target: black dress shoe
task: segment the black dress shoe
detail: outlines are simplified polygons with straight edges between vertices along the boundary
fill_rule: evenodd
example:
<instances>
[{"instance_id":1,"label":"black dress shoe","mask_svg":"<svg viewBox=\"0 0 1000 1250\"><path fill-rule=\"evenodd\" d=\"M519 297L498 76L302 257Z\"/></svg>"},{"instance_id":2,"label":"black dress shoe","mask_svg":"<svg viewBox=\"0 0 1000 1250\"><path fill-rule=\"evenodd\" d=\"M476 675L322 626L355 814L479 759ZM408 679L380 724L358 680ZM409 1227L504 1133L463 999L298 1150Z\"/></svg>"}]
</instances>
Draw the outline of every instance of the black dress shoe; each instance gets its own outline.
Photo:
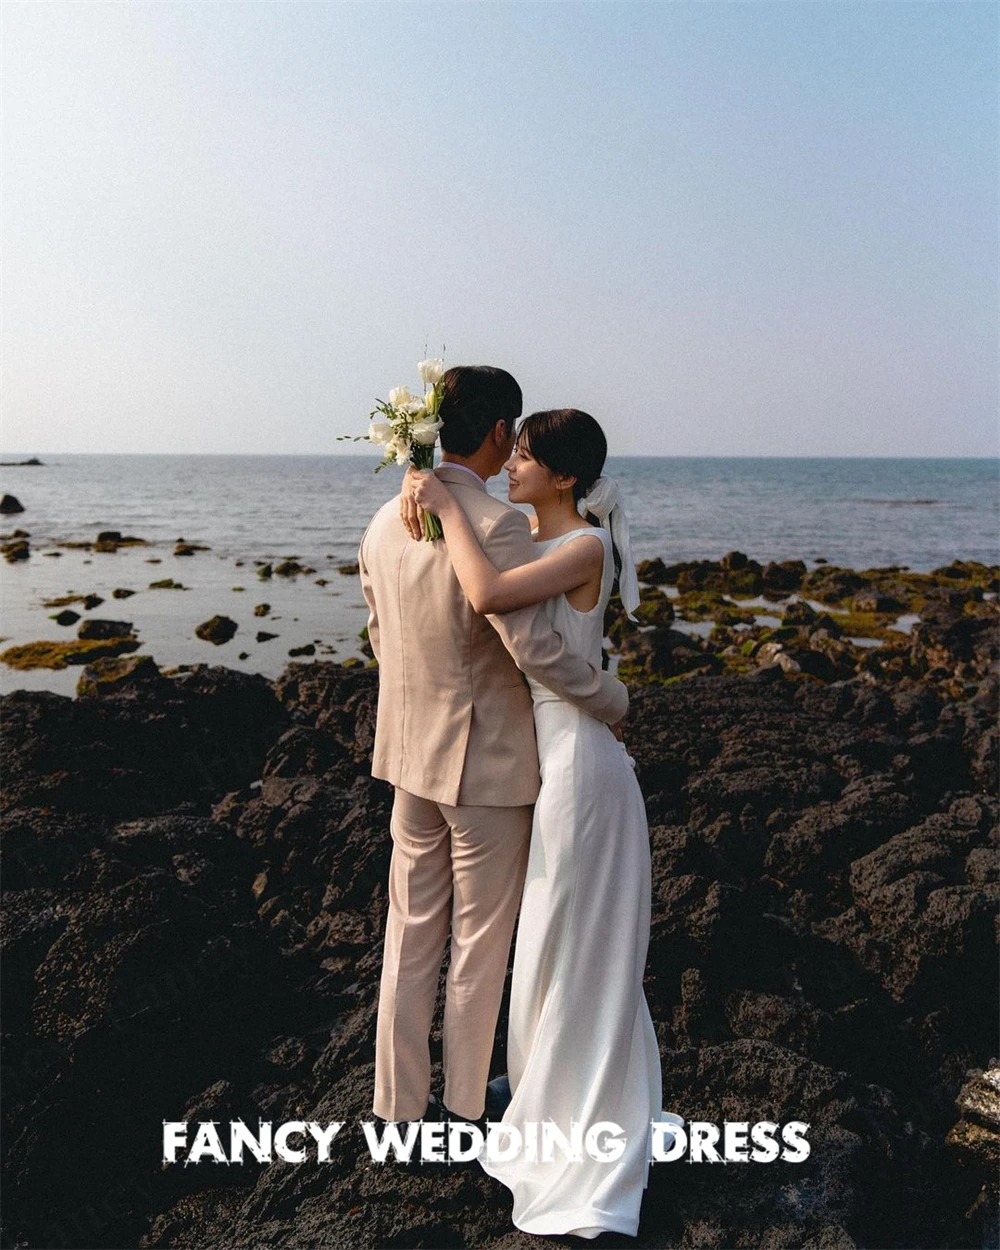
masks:
<instances>
[{"instance_id":1,"label":"black dress shoe","mask_svg":"<svg viewBox=\"0 0 1000 1250\"><path fill-rule=\"evenodd\" d=\"M489 1082L486 1089L485 1118L491 1121L499 1121L512 1100L512 1094L507 1073Z\"/></svg>"}]
</instances>

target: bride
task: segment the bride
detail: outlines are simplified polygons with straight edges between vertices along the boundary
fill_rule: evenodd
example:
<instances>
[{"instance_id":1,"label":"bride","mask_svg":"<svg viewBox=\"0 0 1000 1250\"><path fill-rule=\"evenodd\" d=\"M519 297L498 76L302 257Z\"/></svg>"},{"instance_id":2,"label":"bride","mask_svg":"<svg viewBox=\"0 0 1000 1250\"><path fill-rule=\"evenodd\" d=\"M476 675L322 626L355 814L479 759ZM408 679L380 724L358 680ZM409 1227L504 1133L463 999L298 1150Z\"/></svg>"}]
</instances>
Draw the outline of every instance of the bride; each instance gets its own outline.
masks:
<instances>
[{"instance_id":1,"label":"bride","mask_svg":"<svg viewBox=\"0 0 1000 1250\"><path fill-rule=\"evenodd\" d=\"M650 859L646 815L632 760L611 730L530 679L542 786L534 810L529 856L515 948L507 1050L512 1097L501 1122L525 1135L525 1126L550 1121L570 1140L574 1124L586 1130L604 1122L623 1150L610 1161L556 1151L552 1161L479 1159L485 1170L513 1191L513 1223L524 1232L595 1237L608 1230L636 1236L650 1158L650 1123L661 1115L661 1075L657 1040L642 987L650 927ZM416 503L440 517L454 569L475 611L489 615L544 601L554 629L599 667L605 612L621 557L622 600L629 612L638 604L638 589L629 549L627 525L615 482L601 476L608 445L596 419L576 409L534 413L523 421L508 465L508 500L534 506L536 558L527 565L500 572L487 559L460 505L431 471L413 476Z\"/></svg>"}]
</instances>

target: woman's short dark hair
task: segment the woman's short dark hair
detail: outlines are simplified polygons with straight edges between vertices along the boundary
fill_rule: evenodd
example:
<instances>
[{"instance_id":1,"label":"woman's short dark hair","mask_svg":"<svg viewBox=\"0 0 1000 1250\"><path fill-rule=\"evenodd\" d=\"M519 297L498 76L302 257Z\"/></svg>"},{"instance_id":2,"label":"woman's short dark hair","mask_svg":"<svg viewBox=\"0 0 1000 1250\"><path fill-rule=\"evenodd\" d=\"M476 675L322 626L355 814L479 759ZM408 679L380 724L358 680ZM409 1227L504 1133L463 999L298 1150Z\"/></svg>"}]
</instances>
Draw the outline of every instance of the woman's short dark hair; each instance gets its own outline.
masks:
<instances>
[{"instance_id":1,"label":"woman's short dark hair","mask_svg":"<svg viewBox=\"0 0 1000 1250\"><path fill-rule=\"evenodd\" d=\"M509 432L521 414L523 402L521 389L511 374L500 368L489 366L457 366L447 370L441 378L442 398L438 415L443 424L440 433L441 448L446 452L467 456L474 454L499 420L503 420Z\"/></svg>"},{"instance_id":2,"label":"woman's short dark hair","mask_svg":"<svg viewBox=\"0 0 1000 1250\"><path fill-rule=\"evenodd\" d=\"M599 423L588 413L575 409L560 409L536 412L526 417L518 428L518 442L523 441L533 458L557 475L576 477L572 495L577 502L584 497L602 473L607 455L607 440Z\"/></svg>"},{"instance_id":3,"label":"woman's short dark hair","mask_svg":"<svg viewBox=\"0 0 1000 1250\"><path fill-rule=\"evenodd\" d=\"M518 428L518 443L523 442L534 459L556 475L576 477L573 489L574 502L578 503L588 492L603 472L607 454L607 441L601 426L590 414L576 409L562 409L536 412L526 417ZM612 543L615 577L613 589L617 589L622 563L617 547ZM588 512L585 518L593 525L599 525L598 519Z\"/></svg>"}]
</instances>

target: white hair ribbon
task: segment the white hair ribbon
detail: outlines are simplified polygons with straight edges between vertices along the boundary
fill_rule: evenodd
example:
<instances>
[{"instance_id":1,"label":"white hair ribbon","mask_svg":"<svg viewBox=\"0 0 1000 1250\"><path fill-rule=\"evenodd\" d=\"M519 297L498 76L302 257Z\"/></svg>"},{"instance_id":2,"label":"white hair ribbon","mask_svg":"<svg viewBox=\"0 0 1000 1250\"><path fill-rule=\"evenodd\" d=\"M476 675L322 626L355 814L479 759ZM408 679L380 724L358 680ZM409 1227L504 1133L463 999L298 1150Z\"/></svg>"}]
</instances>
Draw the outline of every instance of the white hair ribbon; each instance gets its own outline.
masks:
<instances>
[{"instance_id":1,"label":"white hair ribbon","mask_svg":"<svg viewBox=\"0 0 1000 1250\"><path fill-rule=\"evenodd\" d=\"M621 570L619 576L619 592L622 603L630 619L635 621L634 610L638 607L640 600L638 581L631 548L629 525L617 480L601 475L580 502L580 508L596 517L603 528L608 529L621 560Z\"/></svg>"}]
</instances>

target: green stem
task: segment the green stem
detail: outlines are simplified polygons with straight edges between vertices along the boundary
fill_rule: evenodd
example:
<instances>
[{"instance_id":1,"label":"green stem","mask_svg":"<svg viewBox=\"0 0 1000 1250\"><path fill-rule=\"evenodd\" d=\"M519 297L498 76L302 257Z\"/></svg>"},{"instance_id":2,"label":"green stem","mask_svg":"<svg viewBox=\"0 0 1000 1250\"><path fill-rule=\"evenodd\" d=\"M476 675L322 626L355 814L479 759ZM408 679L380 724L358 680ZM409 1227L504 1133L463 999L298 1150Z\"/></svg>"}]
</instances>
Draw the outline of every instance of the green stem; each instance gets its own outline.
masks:
<instances>
[{"instance_id":1,"label":"green stem","mask_svg":"<svg viewBox=\"0 0 1000 1250\"><path fill-rule=\"evenodd\" d=\"M422 470L434 469L434 445L418 445L411 447L411 459L415 468ZM443 537L443 530L439 519L435 514L428 512L424 514L424 540L433 541Z\"/></svg>"}]
</instances>

